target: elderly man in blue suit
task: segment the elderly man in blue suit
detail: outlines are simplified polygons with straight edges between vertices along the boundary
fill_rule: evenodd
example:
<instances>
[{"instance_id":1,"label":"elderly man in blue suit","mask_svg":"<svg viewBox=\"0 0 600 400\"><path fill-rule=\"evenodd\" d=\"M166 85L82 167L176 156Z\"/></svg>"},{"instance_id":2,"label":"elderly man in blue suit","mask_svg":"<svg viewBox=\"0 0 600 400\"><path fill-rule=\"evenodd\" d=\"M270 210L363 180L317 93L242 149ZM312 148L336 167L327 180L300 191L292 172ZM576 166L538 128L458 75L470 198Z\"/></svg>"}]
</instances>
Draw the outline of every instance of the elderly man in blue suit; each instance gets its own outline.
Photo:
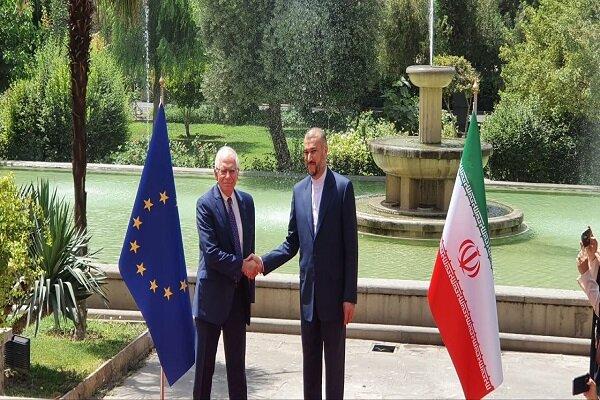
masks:
<instances>
[{"instance_id":1,"label":"elderly man in blue suit","mask_svg":"<svg viewBox=\"0 0 600 400\"><path fill-rule=\"evenodd\" d=\"M357 297L357 280L358 260L357 227L353 185L348 179L330 170L327 166L327 143L325 133L320 128L311 128L304 137L304 159L309 175L294 186L287 237L279 247L262 257L263 274L271 272L289 260L300 250L300 281L301 327L303 358L304 399L320 399L322 395L322 360L324 349L326 377L326 398L331 399L342 399L344 391L344 377L346 325L352 321Z\"/></svg>"},{"instance_id":2,"label":"elderly man in blue suit","mask_svg":"<svg viewBox=\"0 0 600 400\"><path fill-rule=\"evenodd\" d=\"M197 330L197 344L193 395L194 399L210 399L217 347L221 330L223 334L229 396L233 399L247 399L247 386L245 370L246 324L250 324L250 306L254 299L255 286L253 280L260 268L252 258L244 259L254 253L255 243L255 213L253 199L249 194L235 189L239 171L237 154L232 148L224 146L216 153L214 173L217 183L197 200L197 226L199 234L201 255L194 301L194 314Z\"/></svg>"}]
</instances>

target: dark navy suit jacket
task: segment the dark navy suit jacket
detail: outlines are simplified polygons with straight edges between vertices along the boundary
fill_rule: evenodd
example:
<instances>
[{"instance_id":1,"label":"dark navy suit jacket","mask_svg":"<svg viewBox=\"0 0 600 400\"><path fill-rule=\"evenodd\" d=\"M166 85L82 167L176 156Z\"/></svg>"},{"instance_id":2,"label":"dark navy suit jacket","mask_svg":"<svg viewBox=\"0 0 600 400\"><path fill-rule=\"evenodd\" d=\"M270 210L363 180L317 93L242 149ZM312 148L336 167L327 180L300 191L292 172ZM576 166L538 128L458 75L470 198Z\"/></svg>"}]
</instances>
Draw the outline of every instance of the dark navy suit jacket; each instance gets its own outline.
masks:
<instances>
[{"instance_id":1,"label":"dark navy suit jacket","mask_svg":"<svg viewBox=\"0 0 600 400\"><path fill-rule=\"evenodd\" d=\"M316 234L314 232L312 210L312 185L310 175L294 186L289 225L287 238L278 248L262 257L266 275L289 260L300 250L300 296L302 317L307 321L312 321L315 301L319 319L325 321L340 320L343 316L342 302L356 303L357 295L358 247L355 201L352 183L346 178L332 171L328 168L326 174L320 205Z\"/></svg>"},{"instance_id":2,"label":"dark navy suit jacket","mask_svg":"<svg viewBox=\"0 0 600 400\"><path fill-rule=\"evenodd\" d=\"M246 323L250 324L250 303L254 302L254 294L255 288L254 281L250 281L241 273L243 259L255 251L255 211L252 197L246 193L235 189L234 193L238 202L243 232L243 258L236 255L226 207L219 188L215 185L197 201L196 213L200 247L200 259L193 308L194 317L216 325L222 325L227 318L231 309L236 282L245 291L247 318Z\"/></svg>"}]
</instances>

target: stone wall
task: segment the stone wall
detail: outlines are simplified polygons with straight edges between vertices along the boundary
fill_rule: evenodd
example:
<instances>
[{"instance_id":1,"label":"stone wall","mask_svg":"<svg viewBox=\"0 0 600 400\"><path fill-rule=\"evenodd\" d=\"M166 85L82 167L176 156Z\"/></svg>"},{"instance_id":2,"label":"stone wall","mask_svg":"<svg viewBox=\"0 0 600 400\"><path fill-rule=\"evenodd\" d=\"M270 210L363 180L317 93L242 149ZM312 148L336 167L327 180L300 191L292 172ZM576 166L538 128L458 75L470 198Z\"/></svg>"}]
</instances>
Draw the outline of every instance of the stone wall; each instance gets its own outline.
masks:
<instances>
[{"instance_id":1,"label":"stone wall","mask_svg":"<svg viewBox=\"0 0 600 400\"><path fill-rule=\"evenodd\" d=\"M591 309L584 294L578 291L519 287L497 286L496 291L500 332L504 333L538 335L585 339L589 337L591 329ZM358 282L358 302L354 322L370 324L427 327L435 327L427 301L428 282L420 281L377 279L360 278ZM272 273L266 277L258 276L256 284L256 301L252 309L253 316L266 318L285 319L299 319L299 284L297 275L281 274ZM107 287L108 296L110 300L109 308L117 310L138 310L120 275L116 266L102 265L109 277ZM106 308L98 297L88 299L88 308ZM192 296L196 278L194 272L189 277Z\"/></svg>"}]
</instances>

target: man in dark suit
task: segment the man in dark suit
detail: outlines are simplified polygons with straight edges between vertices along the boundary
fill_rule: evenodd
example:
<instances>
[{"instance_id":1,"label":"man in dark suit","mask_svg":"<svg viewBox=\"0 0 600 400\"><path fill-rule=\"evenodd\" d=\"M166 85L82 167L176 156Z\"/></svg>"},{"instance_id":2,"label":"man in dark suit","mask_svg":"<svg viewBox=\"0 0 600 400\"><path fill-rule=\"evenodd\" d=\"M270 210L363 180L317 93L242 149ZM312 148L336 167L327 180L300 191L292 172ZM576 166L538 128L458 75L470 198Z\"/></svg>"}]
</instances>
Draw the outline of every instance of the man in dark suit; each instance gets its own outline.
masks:
<instances>
[{"instance_id":1,"label":"man in dark suit","mask_svg":"<svg viewBox=\"0 0 600 400\"><path fill-rule=\"evenodd\" d=\"M318 128L311 128L304 137L304 159L309 175L294 186L287 238L279 247L262 257L262 268L265 275L290 260L300 249L300 288L304 394L305 399L322 398L322 361L324 348L326 376L326 398L331 399L342 399L344 391L344 378L346 325L352 321L357 297L357 280L358 258L357 228L354 193L352 183L346 178L330 170L327 166L327 144L324 132Z\"/></svg>"},{"instance_id":2,"label":"man in dark suit","mask_svg":"<svg viewBox=\"0 0 600 400\"><path fill-rule=\"evenodd\" d=\"M255 213L253 199L249 194L234 189L238 178L238 157L234 150L224 145L217 153L215 160L215 177L218 183L197 200L197 226L199 234L201 255L194 301L194 314L197 330L197 344L194 387L193 394L194 399L206 399L210 397L217 348L220 334L222 329L225 353L229 396L233 399L247 399L247 385L245 371L246 325L250 323L250 305L254 300L254 279L259 269L255 261L243 259L254 253L255 243Z\"/></svg>"}]
</instances>

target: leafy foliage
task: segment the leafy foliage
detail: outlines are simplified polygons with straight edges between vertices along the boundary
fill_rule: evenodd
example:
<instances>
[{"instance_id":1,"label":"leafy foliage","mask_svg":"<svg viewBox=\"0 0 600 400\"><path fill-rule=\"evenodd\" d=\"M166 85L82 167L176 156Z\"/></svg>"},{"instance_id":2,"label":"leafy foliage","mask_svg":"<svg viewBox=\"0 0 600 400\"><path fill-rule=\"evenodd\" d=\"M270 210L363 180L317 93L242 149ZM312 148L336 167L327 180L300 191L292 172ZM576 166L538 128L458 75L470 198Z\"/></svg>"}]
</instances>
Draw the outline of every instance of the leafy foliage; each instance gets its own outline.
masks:
<instances>
[{"instance_id":1,"label":"leafy foliage","mask_svg":"<svg viewBox=\"0 0 600 400\"><path fill-rule=\"evenodd\" d=\"M0 155L11 159L57 161L69 161L71 157L71 136L72 122L70 88L70 75L65 47L60 41L50 40L36 53L36 66L30 79L15 82L1 100L0 119ZM120 70L99 44L91 53L91 68L88 86L88 103L87 121L89 157L91 161L102 160L108 152L124 141L127 134L128 112L127 104L128 96L125 90Z\"/></svg>"},{"instance_id":2,"label":"leafy foliage","mask_svg":"<svg viewBox=\"0 0 600 400\"><path fill-rule=\"evenodd\" d=\"M411 85L406 78L402 77L399 81L395 82L391 87L384 92L383 96L384 100L383 109L383 117L394 122L397 130L413 133L418 133L419 120L418 117L418 96L413 95L410 89Z\"/></svg>"},{"instance_id":3,"label":"leafy foliage","mask_svg":"<svg viewBox=\"0 0 600 400\"><path fill-rule=\"evenodd\" d=\"M103 160L109 153L126 140L128 131L129 115L129 94L126 90L123 74L109 52L105 49L103 41L98 36L93 39L90 63L90 72L88 80L87 111L86 127L87 131L87 151L88 159L94 161Z\"/></svg>"},{"instance_id":4,"label":"leafy foliage","mask_svg":"<svg viewBox=\"0 0 600 400\"><path fill-rule=\"evenodd\" d=\"M467 100L469 105L471 104L473 95L473 84L480 79L478 72L474 69L470 62L461 56L445 55L439 55L434 57L434 65L445 66L452 66L456 68L456 73L448 86L443 89L443 95L446 107L446 109L450 110L450 99L452 94L463 94Z\"/></svg>"},{"instance_id":5,"label":"leafy foliage","mask_svg":"<svg viewBox=\"0 0 600 400\"><path fill-rule=\"evenodd\" d=\"M13 175L9 175L0 177L0 311L0 325L4 322L5 318L10 311L10 306L18 299L26 294L27 285L32 283L36 274L36 260L29 255L29 240L34 228L33 224L29 217L30 206L27 200L20 197L18 189L15 184Z\"/></svg>"},{"instance_id":6,"label":"leafy foliage","mask_svg":"<svg viewBox=\"0 0 600 400\"><path fill-rule=\"evenodd\" d=\"M513 102L503 101L497 107L495 111L485 122L482 128L482 139L492 144L494 150L489 161L489 174L492 179L501 180L533 182L578 183L578 155L577 126L568 118L562 118L555 114L549 114L545 113L542 106L533 102Z\"/></svg>"},{"instance_id":7,"label":"leafy foliage","mask_svg":"<svg viewBox=\"0 0 600 400\"><path fill-rule=\"evenodd\" d=\"M481 73L481 95L480 108L490 109L497 98L498 92L501 86L500 73L502 64L499 54L500 46L505 42L506 30L500 11L500 0L440 0L435 11L437 20L434 50L436 54L450 54L461 56L470 61L474 68Z\"/></svg>"},{"instance_id":8,"label":"leafy foliage","mask_svg":"<svg viewBox=\"0 0 600 400\"><path fill-rule=\"evenodd\" d=\"M506 86L504 92L511 95L518 101L535 97L542 107L550 112L561 114L587 115L591 119L597 119L600 106L600 3L593 0L541 0L538 8L526 7L523 20L517 26L518 35L514 37L512 42L501 48L501 56L507 63L502 73Z\"/></svg>"},{"instance_id":9,"label":"leafy foliage","mask_svg":"<svg viewBox=\"0 0 600 400\"><path fill-rule=\"evenodd\" d=\"M42 315L53 312L56 328L68 319L80 325L87 314L82 313L78 303L94 294L99 295L104 301L108 301L101 285L105 283L106 275L101 269L93 265L93 254L80 254L83 250L88 248L90 237L88 233L75 229L69 203L65 199L57 197L56 189L51 194L48 181L41 181L35 187L32 183L25 191L25 196L42 211L40 215L32 214L35 229L32 238L32 256L40 261L41 273L32 286L31 293L22 303L28 310L27 322L35 321L36 334Z\"/></svg>"},{"instance_id":10,"label":"leafy foliage","mask_svg":"<svg viewBox=\"0 0 600 400\"><path fill-rule=\"evenodd\" d=\"M405 74L406 68L413 64L429 64L428 19L428 0L387 0L385 4L383 13L381 30L382 36L380 54L383 72L386 81L399 81Z\"/></svg>"},{"instance_id":11,"label":"leafy foliage","mask_svg":"<svg viewBox=\"0 0 600 400\"><path fill-rule=\"evenodd\" d=\"M33 9L28 3L21 0L2 0L0 4L0 43L0 94L9 86L11 82L24 76L26 66L33 61L33 56L35 48L39 41L39 31L34 24L33 19Z\"/></svg>"},{"instance_id":12,"label":"leafy foliage","mask_svg":"<svg viewBox=\"0 0 600 400\"><path fill-rule=\"evenodd\" d=\"M203 142L200 138L196 137L191 140L170 140L170 148L173 166L195 168L211 168L214 164L214 157L217 151L215 144L208 142ZM144 165L150 138L146 138L132 140L127 142L123 145L119 146L117 151L110 155L109 160L117 164L136 165Z\"/></svg>"},{"instance_id":13,"label":"leafy foliage","mask_svg":"<svg viewBox=\"0 0 600 400\"><path fill-rule=\"evenodd\" d=\"M328 163L333 170L342 174L349 175L383 175L383 171L376 165L370 152L369 141L379 137L398 135L393 123L381 120L377 120L373 117L372 112L364 112L357 118L350 122L349 126L345 132L334 132L328 136Z\"/></svg>"}]
</instances>

